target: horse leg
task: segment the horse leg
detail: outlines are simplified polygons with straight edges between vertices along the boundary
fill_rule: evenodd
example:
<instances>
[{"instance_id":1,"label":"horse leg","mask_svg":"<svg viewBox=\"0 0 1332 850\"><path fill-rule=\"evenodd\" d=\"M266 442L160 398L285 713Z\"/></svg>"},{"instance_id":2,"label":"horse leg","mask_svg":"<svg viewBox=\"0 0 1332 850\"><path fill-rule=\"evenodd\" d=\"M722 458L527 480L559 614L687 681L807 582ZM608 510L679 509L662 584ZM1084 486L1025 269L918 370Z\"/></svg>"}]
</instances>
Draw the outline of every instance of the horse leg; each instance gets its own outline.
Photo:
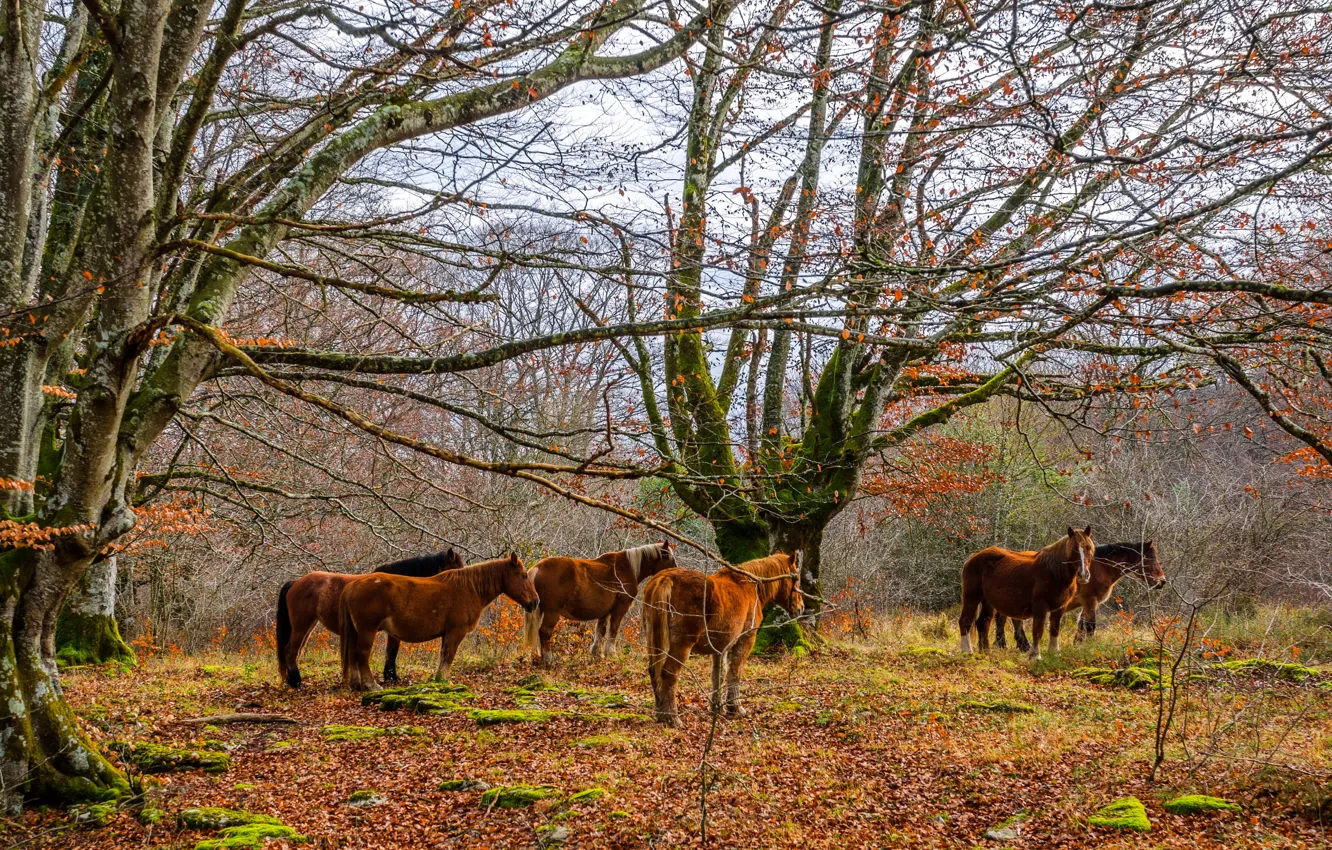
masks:
<instances>
[{"instance_id":1,"label":"horse leg","mask_svg":"<svg viewBox=\"0 0 1332 850\"><path fill-rule=\"evenodd\" d=\"M970 633L977 616L977 610L981 604L980 588L976 587L973 591L964 585L964 591L962 609L959 619L960 643L960 650L962 654L968 654L972 652L971 637Z\"/></svg>"},{"instance_id":2,"label":"horse leg","mask_svg":"<svg viewBox=\"0 0 1332 850\"><path fill-rule=\"evenodd\" d=\"M1006 630L1007 618L1002 614L995 612L994 618L995 626L995 647L1007 649Z\"/></svg>"},{"instance_id":3,"label":"horse leg","mask_svg":"<svg viewBox=\"0 0 1332 850\"><path fill-rule=\"evenodd\" d=\"M292 632L284 650L287 673L286 681L291 688L301 688L302 679L298 666L298 660L310 633L317 622L317 618L311 613L306 612L301 615L291 617Z\"/></svg>"},{"instance_id":4,"label":"horse leg","mask_svg":"<svg viewBox=\"0 0 1332 850\"><path fill-rule=\"evenodd\" d=\"M740 685L745 665L753 649L754 637L747 639L742 639L732 648L728 654L726 693L726 713L733 716L742 716L745 712L740 701Z\"/></svg>"},{"instance_id":5,"label":"horse leg","mask_svg":"<svg viewBox=\"0 0 1332 850\"><path fill-rule=\"evenodd\" d=\"M609 623L609 616L601 618L595 622L594 627L593 643L591 649L591 655L595 658L605 658L607 650Z\"/></svg>"},{"instance_id":6,"label":"horse leg","mask_svg":"<svg viewBox=\"0 0 1332 850\"><path fill-rule=\"evenodd\" d=\"M378 631L358 628L352 648L354 661L350 673L349 687L353 690L361 691L374 689L377 684L369 665L369 661ZM348 640L344 635L343 640Z\"/></svg>"},{"instance_id":7,"label":"horse leg","mask_svg":"<svg viewBox=\"0 0 1332 850\"><path fill-rule=\"evenodd\" d=\"M629 604L617 604L609 616L608 634L608 654L613 654L619 651L620 647L619 642L622 623L628 611Z\"/></svg>"},{"instance_id":8,"label":"horse leg","mask_svg":"<svg viewBox=\"0 0 1332 850\"><path fill-rule=\"evenodd\" d=\"M710 699L710 709L715 713L720 712L722 708L724 683L729 680L728 671L728 658L726 653L719 653L713 656L712 669L712 691Z\"/></svg>"},{"instance_id":9,"label":"horse leg","mask_svg":"<svg viewBox=\"0 0 1332 850\"><path fill-rule=\"evenodd\" d=\"M1044 605L1033 605L1033 620L1031 642L1029 657L1035 660L1039 660L1041 656L1040 645L1046 625L1048 610Z\"/></svg>"},{"instance_id":10,"label":"horse leg","mask_svg":"<svg viewBox=\"0 0 1332 850\"><path fill-rule=\"evenodd\" d=\"M1013 619L1013 626L1015 647L1022 652L1026 652L1030 650L1031 644L1025 632L1022 619Z\"/></svg>"},{"instance_id":11,"label":"horse leg","mask_svg":"<svg viewBox=\"0 0 1332 850\"><path fill-rule=\"evenodd\" d=\"M688 658L688 650L671 644L662 649L668 654L661 664L658 676L658 685L655 695L655 718L658 722L677 728L681 726L678 710L677 697L677 687L679 674Z\"/></svg>"},{"instance_id":12,"label":"horse leg","mask_svg":"<svg viewBox=\"0 0 1332 850\"><path fill-rule=\"evenodd\" d=\"M401 643L398 639L390 635L387 639L385 661L382 678L384 682L399 682L399 677L396 667L396 663Z\"/></svg>"},{"instance_id":13,"label":"horse leg","mask_svg":"<svg viewBox=\"0 0 1332 850\"><path fill-rule=\"evenodd\" d=\"M978 642L978 647L981 652L988 652L989 648L991 623L994 617L994 610L988 602L982 600L979 616L976 622Z\"/></svg>"},{"instance_id":14,"label":"horse leg","mask_svg":"<svg viewBox=\"0 0 1332 850\"><path fill-rule=\"evenodd\" d=\"M1096 608L1093 606L1084 606L1079 616L1078 629L1075 638L1075 643L1094 636L1096 627Z\"/></svg>"},{"instance_id":15,"label":"horse leg","mask_svg":"<svg viewBox=\"0 0 1332 850\"><path fill-rule=\"evenodd\" d=\"M554 663L555 659L551 648L553 640L553 635L560 620L560 614L555 610L545 611L539 630L540 654L540 661L543 666L548 666Z\"/></svg>"},{"instance_id":16,"label":"horse leg","mask_svg":"<svg viewBox=\"0 0 1332 850\"><path fill-rule=\"evenodd\" d=\"M1051 613L1049 621L1049 650L1052 654L1059 652L1059 639L1063 616L1062 612L1056 611Z\"/></svg>"},{"instance_id":17,"label":"horse leg","mask_svg":"<svg viewBox=\"0 0 1332 850\"><path fill-rule=\"evenodd\" d=\"M465 630L452 630L441 637L440 654L434 681L439 682L449 681L452 664L462 639L465 635Z\"/></svg>"}]
</instances>

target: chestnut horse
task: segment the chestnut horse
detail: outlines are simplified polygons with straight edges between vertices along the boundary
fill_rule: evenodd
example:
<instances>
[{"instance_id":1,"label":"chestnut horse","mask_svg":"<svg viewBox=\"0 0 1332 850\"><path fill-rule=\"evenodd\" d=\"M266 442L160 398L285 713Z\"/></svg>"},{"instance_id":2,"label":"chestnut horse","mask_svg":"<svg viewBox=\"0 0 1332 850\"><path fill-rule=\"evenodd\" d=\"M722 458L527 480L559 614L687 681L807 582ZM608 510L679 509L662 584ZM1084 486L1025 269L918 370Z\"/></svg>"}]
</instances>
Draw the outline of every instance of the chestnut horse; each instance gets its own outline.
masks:
<instances>
[{"instance_id":1,"label":"chestnut horse","mask_svg":"<svg viewBox=\"0 0 1332 850\"><path fill-rule=\"evenodd\" d=\"M317 622L335 634L339 634L338 605L343 589L363 574L346 574L316 571L283 584L278 597L276 616L276 648L279 674L291 688L301 688L301 677L297 661L311 630ZM463 566L463 559L451 548L444 552L397 561L379 566L372 572L416 576L430 576ZM397 681L396 663L400 642L390 637L387 647L384 670L385 681Z\"/></svg>"},{"instance_id":2,"label":"chestnut horse","mask_svg":"<svg viewBox=\"0 0 1332 850\"><path fill-rule=\"evenodd\" d=\"M364 575L346 586L340 600L341 654L344 683L353 690L368 690L376 685L368 664L377 631L386 631L391 638L413 643L443 638L435 681L446 680L461 640L477 625L483 609L502 593L529 611L538 603L538 596L519 557L511 552L505 557L462 567L427 578L374 574Z\"/></svg>"},{"instance_id":3,"label":"chestnut horse","mask_svg":"<svg viewBox=\"0 0 1332 850\"><path fill-rule=\"evenodd\" d=\"M1095 553L1089 525L1084 531L1069 527L1066 536L1037 552L1017 552L996 547L990 547L972 555L962 567L962 611L959 620L962 653L971 653L970 631L974 622L978 625L980 650L988 650L990 617L996 612L1010 618L1033 620L1032 658L1040 658L1040 641L1050 613L1061 611L1070 603L1076 593L1078 580L1090 580L1090 563ZM1058 650L1060 617L1049 620L1049 646L1051 653Z\"/></svg>"},{"instance_id":4,"label":"chestnut horse","mask_svg":"<svg viewBox=\"0 0 1332 850\"><path fill-rule=\"evenodd\" d=\"M662 571L648 581L644 590L643 613L644 629L647 635L649 671L655 698L655 720L673 726L680 727L676 689L679 674L692 652L712 656L712 710L721 708L723 679L726 685L725 706L729 714L742 714L739 698L741 676L762 623L766 605L777 603L795 618L804 608L799 575L793 555L781 553L747 562L737 567L724 567L712 575L678 567Z\"/></svg>"},{"instance_id":5,"label":"chestnut horse","mask_svg":"<svg viewBox=\"0 0 1332 850\"><path fill-rule=\"evenodd\" d=\"M1091 565L1091 579L1087 582L1080 582L1074 599L1061 612L1051 612L1051 617L1061 617L1075 607L1081 607L1075 642L1095 634L1097 609L1110 595L1114 587L1124 575L1129 574L1141 580L1150 588L1157 588L1165 583L1166 577L1152 541L1135 543L1118 543L1097 545ZM1030 650L1030 643L1023 629L1022 621L1014 619L1013 624L1015 645L1022 651ZM1001 614L995 617L996 646L1006 647L1005 632L1006 617Z\"/></svg>"},{"instance_id":6,"label":"chestnut horse","mask_svg":"<svg viewBox=\"0 0 1332 850\"><path fill-rule=\"evenodd\" d=\"M554 659L550 647L555 630L562 618L579 621L596 621L591 649L592 655L604 657L615 649L622 621L636 597L639 583L664 569L675 567L675 546L668 541L603 554L592 560L563 557L549 557L538 561L529 574L540 598L539 606L525 616L523 645L539 655L541 663L549 663Z\"/></svg>"}]
</instances>

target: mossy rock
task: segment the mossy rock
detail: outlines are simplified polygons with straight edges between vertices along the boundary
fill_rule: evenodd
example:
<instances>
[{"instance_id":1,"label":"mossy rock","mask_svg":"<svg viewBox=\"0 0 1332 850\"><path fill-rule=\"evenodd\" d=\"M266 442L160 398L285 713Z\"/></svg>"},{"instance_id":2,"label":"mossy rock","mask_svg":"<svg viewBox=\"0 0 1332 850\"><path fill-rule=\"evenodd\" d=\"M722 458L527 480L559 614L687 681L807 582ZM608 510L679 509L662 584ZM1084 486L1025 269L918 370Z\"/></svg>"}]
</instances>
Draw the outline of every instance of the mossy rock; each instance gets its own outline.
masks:
<instances>
[{"instance_id":1,"label":"mossy rock","mask_svg":"<svg viewBox=\"0 0 1332 850\"><path fill-rule=\"evenodd\" d=\"M563 845L572 837L572 831L569 827L559 824L546 824L537 828L536 832L539 846L543 848Z\"/></svg>"},{"instance_id":2,"label":"mossy rock","mask_svg":"<svg viewBox=\"0 0 1332 850\"><path fill-rule=\"evenodd\" d=\"M273 825L281 823L278 819L272 816L219 807L196 807L183 810L177 816L178 823L184 828L204 830L217 830L229 827L259 824Z\"/></svg>"},{"instance_id":3,"label":"mossy rock","mask_svg":"<svg viewBox=\"0 0 1332 850\"><path fill-rule=\"evenodd\" d=\"M631 743L630 739L620 735L610 734L590 736L571 743L570 746L583 749L599 749L622 750L627 748Z\"/></svg>"},{"instance_id":4,"label":"mossy rock","mask_svg":"<svg viewBox=\"0 0 1332 850\"><path fill-rule=\"evenodd\" d=\"M1222 662L1221 666L1229 672L1254 675L1256 674L1298 683L1306 681L1318 675L1318 669L1294 663L1258 658Z\"/></svg>"},{"instance_id":5,"label":"mossy rock","mask_svg":"<svg viewBox=\"0 0 1332 850\"><path fill-rule=\"evenodd\" d=\"M1088 822L1091 826L1109 829L1126 829L1144 832L1150 831L1151 827L1144 805L1137 797L1129 796L1116 801L1100 809L1096 814L1089 817Z\"/></svg>"},{"instance_id":6,"label":"mossy rock","mask_svg":"<svg viewBox=\"0 0 1332 850\"><path fill-rule=\"evenodd\" d=\"M280 824L257 823L248 825L230 827L223 829L219 838L201 841L195 845L195 850L261 850L268 842L281 839L291 844L303 844L308 842L308 838L288 826Z\"/></svg>"},{"instance_id":7,"label":"mossy rock","mask_svg":"<svg viewBox=\"0 0 1332 850\"><path fill-rule=\"evenodd\" d=\"M1079 667L1069 672L1071 677L1099 685L1137 689L1157 687L1161 684L1161 675L1154 667L1134 666L1120 668Z\"/></svg>"},{"instance_id":8,"label":"mossy rock","mask_svg":"<svg viewBox=\"0 0 1332 850\"><path fill-rule=\"evenodd\" d=\"M617 693L592 693L579 697L580 701L586 702L590 704L605 708L624 708L630 705L630 700L626 695Z\"/></svg>"},{"instance_id":9,"label":"mossy rock","mask_svg":"<svg viewBox=\"0 0 1332 850\"><path fill-rule=\"evenodd\" d=\"M1037 712L1037 708L1029 704L1018 701L1003 699L998 699L990 701L969 700L959 703L959 709L1004 714L1028 714Z\"/></svg>"},{"instance_id":10,"label":"mossy rock","mask_svg":"<svg viewBox=\"0 0 1332 850\"><path fill-rule=\"evenodd\" d=\"M761 655L772 654L783 650L794 654L798 648L802 656L808 654L812 647L802 625L779 608L771 607L765 613L764 620L757 633L751 655Z\"/></svg>"},{"instance_id":11,"label":"mossy rock","mask_svg":"<svg viewBox=\"0 0 1332 850\"><path fill-rule=\"evenodd\" d=\"M560 797L559 790L551 786L539 786L515 785L513 786L502 786L488 790L481 795L480 802L481 807L516 808L528 807L542 800Z\"/></svg>"},{"instance_id":12,"label":"mossy rock","mask_svg":"<svg viewBox=\"0 0 1332 850\"><path fill-rule=\"evenodd\" d=\"M989 840L1000 841L1012 841L1021 837L1023 826L1030 816L1026 811L1022 810L1009 817L1004 821L989 829L984 833L984 837Z\"/></svg>"},{"instance_id":13,"label":"mossy rock","mask_svg":"<svg viewBox=\"0 0 1332 850\"><path fill-rule=\"evenodd\" d=\"M567 713L558 711L537 709L474 709L468 712L468 717L480 726L487 726L517 723L535 723L546 722Z\"/></svg>"},{"instance_id":14,"label":"mossy rock","mask_svg":"<svg viewBox=\"0 0 1332 850\"><path fill-rule=\"evenodd\" d=\"M232 786L232 790L246 791L255 790L257 785L250 783L237 783Z\"/></svg>"},{"instance_id":15,"label":"mossy rock","mask_svg":"<svg viewBox=\"0 0 1332 850\"><path fill-rule=\"evenodd\" d=\"M1212 811L1238 812L1242 810L1240 805L1224 799L1205 795L1193 794L1195 795L1182 795L1164 803L1163 807L1167 812L1178 815L1189 815Z\"/></svg>"},{"instance_id":16,"label":"mossy rock","mask_svg":"<svg viewBox=\"0 0 1332 850\"><path fill-rule=\"evenodd\" d=\"M592 787L576 793L570 796L565 802L570 805L579 805L596 801L608 795L609 792L602 788L598 787Z\"/></svg>"},{"instance_id":17,"label":"mossy rock","mask_svg":"<svg viewBox=\"0 0 1332 850\"><path fill-rule=\"evenodd\" d=\"M90 828L101 828L107 826L115 816L118 810L118 804L112 800L107 802L80 804L69 808L69 814L74 822Z\"/></svg>"},{"instance_id":18,"label":"mossy rock","mask_svg":"<svg viewBox=\"0 0 1332 850\"><path fill-rule=\"evenodd\" d=\"M790 700L785 700L774 704L772 710L783 713L788 713L800 710L801 706L798 702Z\"/></svg>"},{"instance_id":19,"label":"mossy rock","mask_svg":"<svg viewBox=\"0 0 1332 850\"><path fill-rule=\"evenodd\" d=\"M146 742L124 742L113 745L122 752L126 761L142 773L153 774L190 771L200 769L209 774L223 773L231 767L231 758L227 753L217 751L216 742L210 742L199 748L183 748Z\"/></svg>"},{"instance_id":20,"label":"mossy rock","mask_svg":"<svg viewBox=\"0 0 1332 850\"><path fill-rule=\"evenodd\" d=\"M146 826L154 825L160 823L166 816L166 811L158 806L151 804L146 804L138 811L137 818L140 823Z\"/></svg>"},{"instance_id":21,"label":"mossy rock","mask_svg":"<svg viewBox=\"0 0 1332 850\"><path fill-rule=\"evenodd\" d=\"M353 792L348 799L348 805L355 807L365 807L381 805L388 801L376 791L372 789L358 790Z\"/></svg>"},{"instance_id":22,"label":"mossy rock","mask_svg":"<svg viewBox=\"0 0 1332 850\"><path fill-rule=\"evenodd\" d=\"M429 682L408 686L383 689L362 695L362 706L376 705L383 711L407 710L425 714L441 714L465 709L457 703L474 699L476 695L466 686L440 682Z\"/></svg>"},{"instance_id":23,"label":"mossy rock","mask_svg":"<svg viewBox=\"0 0 1332 850\"><path fill-rule=\"evenodd\" d=\"M418 736L424 734L425 730L421 727L408 725L385 727L364 726L333 724L321 728L326 742L362 741L382 737L409 736Z\"/></svg>"}]
</instances>

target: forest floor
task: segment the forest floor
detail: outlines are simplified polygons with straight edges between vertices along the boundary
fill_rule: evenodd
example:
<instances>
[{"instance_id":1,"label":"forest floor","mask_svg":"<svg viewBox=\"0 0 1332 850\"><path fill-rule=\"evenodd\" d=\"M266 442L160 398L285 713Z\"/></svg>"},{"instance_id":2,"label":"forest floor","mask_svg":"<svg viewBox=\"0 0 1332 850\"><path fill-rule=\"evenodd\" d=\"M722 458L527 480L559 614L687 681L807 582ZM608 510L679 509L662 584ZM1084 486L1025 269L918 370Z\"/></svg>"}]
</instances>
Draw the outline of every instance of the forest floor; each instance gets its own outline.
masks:
<instances>
[{"instance_id":1,"label":"forest floor","mask_svg":"<svg viewBox=\"0 0 1332 850\"><path fill-rule=\"evenodd\" d=\"M808 656L752 660L743 683L747 715L718 721L708 757L707 846L721 848L822 847L1316 847L1332 845L1332 690L1326 665L1300 682L1268 670L1221 672L1183 687L1161 774L1149 781L1159 707L1175 690L1096 685L1070 675L1076 665L1122 663L1129 632L1083 644L1034 665L1012 650L961 658L947 619L942 615L895 619L869 640L834 642ZM69 812L36 810L0 824L0 846L80 848L194 847L218 834L179 826L176 816L187 807L220 806L271 815L308 838L307 847L702 847L700 764L713 722L706 708L707 660L693 660L681 688L687 702L682 730L645 722L653 700L639 649L605 662L574 654L543 674L546 690L514 691L534 671L527 661L473 655L454 666L455 680L474 692L460 707L553 712L510 716L515 722L484 726L466 709L433 714L382 710L339 688L335 657L325 641L302 660L308 686L296 693L277 683L271 656L216 652L203 657L159 654L131 670L85 668L68 672L66 691L94 737L112 752L116 741L152 742L229 752L231 766L222 773L187 772L144 777L147 801L166 814L156 826L140 823L139 803L124 805L104 827L72 826ZM483 805L483 789L440 790L446 780L551 787L551 796L519 809ZM1103 806L1131 794L1142 800L1151 826L1145 833L1095 827L1087 819ZM1166 813L1162 803L1184 793L1206 793L1241 803L1243 810L1183 816ZM234 711L283 713L296 724L192 726L185 719ZM420 683L433 672L433 644L404 655L406 679ZM402 728L361 740L329 741L334 724ZM1021 812L1006 841L985 834ZM370 805L350 805L357 791L375 792ZM1218 650L1233 661L1244 649L1228 645Z\"/></svg>"}]
</instances>

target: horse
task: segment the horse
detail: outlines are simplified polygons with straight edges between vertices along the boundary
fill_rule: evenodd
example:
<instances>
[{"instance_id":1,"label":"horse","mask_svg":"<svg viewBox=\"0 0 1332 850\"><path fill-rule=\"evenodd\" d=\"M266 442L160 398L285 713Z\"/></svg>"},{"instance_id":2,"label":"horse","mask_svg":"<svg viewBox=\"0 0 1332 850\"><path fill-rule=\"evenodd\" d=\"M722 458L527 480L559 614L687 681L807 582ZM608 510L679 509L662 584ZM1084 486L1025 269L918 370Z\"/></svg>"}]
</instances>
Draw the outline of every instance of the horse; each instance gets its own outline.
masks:
<instances>
[{"instance_id":1,"label":"horse","mask_svg":"<svg viewBox=\"0 0 1332 850\"><path fill-rule=\"evenodd\" d=\"M341 655L344 684L352 690L368 690L376 685L368 664L377 631L386 631L391 638L413 643L443 638L435 681L446 681L461 640L475 628L485 607L502 593L530 612L538 603L538 595L519 557L511 551L507 556L467 566L425 578L375 574L363 575L347 585L340 599Z\"/></svg>"},{"instance_id":2,"label":"horse","mask_svg":"<svg viewBox=\"0 0 1332 850\"><path fill-rule=\"evenodd\" d=\"M285 583L278 594L276 617L276 649L279 674L291 688L300 688L302 681L297 661L311 630L318 622L334 634L339 634L338 603L344 588L363 574L345 574L316 571ZM373 572L425 577L464 566L462 557L451 548L446 551L392 562L375 568ZM391 637L387 645L384 672L385 681L398 681L396 663L400 642Z\"/></svg>"},{"instance_id":3,"label":"horse","mask_svg":"<svg viewBox=\"0 0 1332 850\"><path fill-rule=\"evenodd\" d=\"M1090 569L1091 579L1087 583L1080 582L1074 599L1060 612L1051 612L1051 617L1060 617L1077 606L1081 606L1075 643L1095 634L1097 609L1110 595L1114 587L1124 575L1130 574L1141 580L1151 589L1161 587L1167 580L1152 540L1138 543L1121 543L1103 544L1096 547ZM1015 643L1020 651L1029 651L1030 644L1021 621L1014 619L1013 626ZM996 646L1006 647L1005 632L1006 617L1002 614L995 616Z\"/></svg>"},{"instance_id":4,"label":"horse","mask_svg":"<svg viewBox=\"0 0 1332 850\"><path fill-rule=\"evenodd\" d=\"M637 595L639 584L662 570L676 566L674 544L665 541L603 554L592 560L558 557L544 558L531 568L529 574L540 598L539 606L524 617L524 646L536 653L541 664L552 662L551 641L561 618L579 621L596 621L591 649L591 655L604 657L615 650L622 621Z\"/></svg>"},{"instance_id":5,"label":"horse","mask_svg":"<svg viewBox=\"0 0 1332 850\"><path fill-rule=\"evenodd\" d=\"M974 554L967 560L962 569L962 610L959 620L961 653L971 653L970 631L973 623L978 625L980 650L989 650L989 623L995 611L1009 618L1033 620L1033 642L1030 652L1032 658L1039 659L1041 637L1051 612L1062 611L1071 601L1076 593L1078 581L1090 581L1090 562L1095 554L1090 525L1084 531L1068 527L1066 536L1037 552L1017 552L996 547L990 547ZM1051 652L1058 651L1060 617L1049 620L1049 647Z\"/></svg>"},{"instance_id":6,"label":"horse","mask_svg":"<svg viewBox=\"0 0 1332 850\"><path fill-rule=\"evenodd\" d=\"M676 689L678 676L692 652L713 656L711 705L714 711L722 707L722 681L726 682L725 707L728 714L743 714L739 701L740 679L761 625L765 606L776 602L795 618L805 609L794 555L780 553L732 567L723 567L712 575L677 567L660 572L648 581L644 589L643 618L648 641L649 673L655 697L655 720L679 728Z\"/></svg>"}]
</instances>

